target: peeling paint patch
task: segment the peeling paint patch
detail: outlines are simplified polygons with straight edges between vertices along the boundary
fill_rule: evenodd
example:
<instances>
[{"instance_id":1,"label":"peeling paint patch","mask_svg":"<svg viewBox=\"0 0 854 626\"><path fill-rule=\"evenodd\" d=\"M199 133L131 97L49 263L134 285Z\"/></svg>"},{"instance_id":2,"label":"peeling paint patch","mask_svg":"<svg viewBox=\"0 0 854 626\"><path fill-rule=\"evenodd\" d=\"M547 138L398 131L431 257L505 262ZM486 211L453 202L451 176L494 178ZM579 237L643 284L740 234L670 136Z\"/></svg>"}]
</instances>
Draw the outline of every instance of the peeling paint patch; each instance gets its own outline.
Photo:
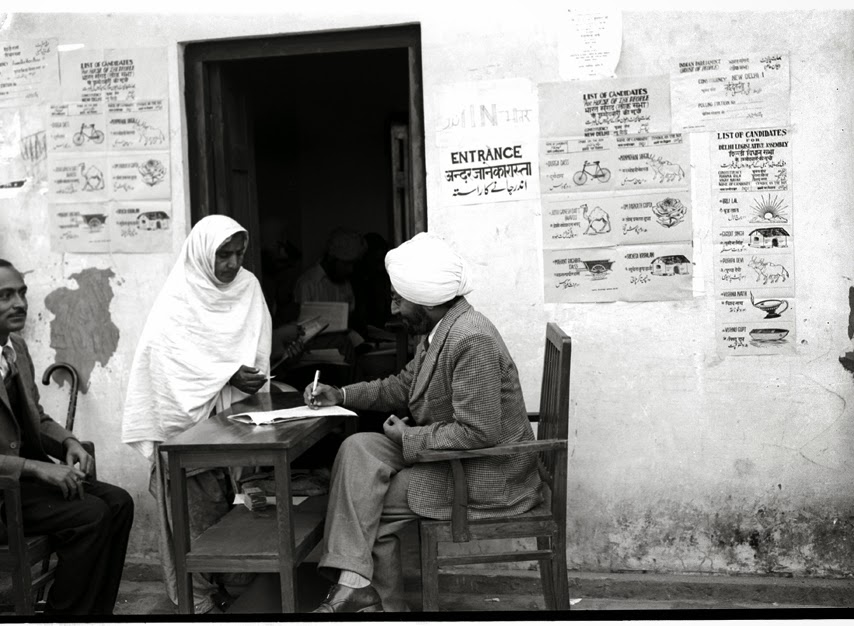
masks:
<instances>
[{"instance_id":1,"label":"peeling paint patch","mask_svg":"<svg viewBox=\"0 0 854 626\"><path fill-rule=\"evenodd\" d=\"M798 508L783 506L773 496L751 503L727 497L715 502L683 503L668 500L651 503L618 503L597 524L577 525L569 533L568 553L575 556L571 566L592 571L604 569L612 571L652 571L662 573L695 573L764 574L851 577L854 573L854 510L827 506L806 506Z\"/></svg>"},{"instance_id":2,"label":"peeling paint patch","mask_svg":"<svg viewBox=\"0 0 854 626\"><path fill-rule=\"evenodd\" d=\"M78 283L78 289L60 288L50 293L45 299L45 306L56 316L51 323L51 346L56 352L56 361L70 363L77 369L80 376L80 391L87 393L91 374L96 362L105 367L118 346L119 330L110 317L109 306L114 294L109 281L115 274L109 269L89 268L70 276Z\"/></svg>"}]
</instances>

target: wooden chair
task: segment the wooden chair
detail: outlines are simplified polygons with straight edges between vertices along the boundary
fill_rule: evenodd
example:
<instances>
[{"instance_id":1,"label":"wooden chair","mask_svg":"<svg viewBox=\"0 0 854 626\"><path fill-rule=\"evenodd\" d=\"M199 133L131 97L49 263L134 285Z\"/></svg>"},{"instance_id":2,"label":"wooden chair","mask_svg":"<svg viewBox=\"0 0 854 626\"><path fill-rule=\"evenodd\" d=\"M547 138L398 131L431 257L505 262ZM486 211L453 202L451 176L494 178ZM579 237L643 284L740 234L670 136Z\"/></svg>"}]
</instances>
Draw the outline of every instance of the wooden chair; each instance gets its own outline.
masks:
<instances>
[{"instance_id":1,"label":"wooden chair","mask_svg":"<svg viewBox=\"0 0 854 626\"><path fill-rule=\"evenodd\" d=\"M546 342L537 440L496 446L491 448L473 450L423 451L418 456L418 462L451 462L455 490L451 521L420 520L423 611L438 611L438 575L440 566L538 560L546 606L550 610L567 610L569 606L566 553L567 451L571 340L555 323L548 323L546 331ZM525 514L508 517L469 521L467 514L468 491L462 459L515 454L526 451L538 453L540 474L544 484L544 503ZM443 542L463 543L475 540L524 538L537 537L537 549L505 552L442 556L438 554L438 543Z\"/></svg>"},{"instance_id":2,"label":"wooden chair","mask_svg":"<svg viewBox=\"0 0 854 626\"><path fill-rule=\"evenodd\" d=\"M52 546L48 537L43 535L28 535L22 521L21 490L19 480L8 477L0 477L0 490L2 490L6 521L5 530L0 522L0 572L9 572L12 579L12 589L14 605L0 605L0 610L5 611L12 609L19 615L33 615L37 609L43 610L42 598L47 585L54 579L55 567L51 565ZM59 364L66 369L70 368L73 379L66 426L70 431L73 426L77 389L77 374L71 365ZM80 444L94 457L95 452L93 442L85 441ZM57 367L53 364L45 373L43 383L48 385L51 372ZM37 564L41 564L38 574L34 576L32 569Z\"/></svg>"}]
</instances>

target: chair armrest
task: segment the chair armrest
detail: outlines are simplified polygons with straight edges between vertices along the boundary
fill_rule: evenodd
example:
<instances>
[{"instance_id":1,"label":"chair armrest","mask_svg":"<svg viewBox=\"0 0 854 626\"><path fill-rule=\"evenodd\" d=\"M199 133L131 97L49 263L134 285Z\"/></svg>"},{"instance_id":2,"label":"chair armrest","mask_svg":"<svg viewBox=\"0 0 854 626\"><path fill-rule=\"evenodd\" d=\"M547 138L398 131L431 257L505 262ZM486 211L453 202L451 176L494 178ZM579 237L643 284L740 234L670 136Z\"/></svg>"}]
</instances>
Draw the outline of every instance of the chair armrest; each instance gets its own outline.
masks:
<instances>
[{"instance_id":1,"label":"chair armrest","mask_svg":"<svg viewBox=\"0 0 854 626\"><path fill-rule=\"evenodd\" d=\"M95 449L93 441L80 441L81 445L95 460L95 465L92 474L93 479L97 480L97 460L95 457Z\"/></svg>"},{"instance_id":2,"label":"chair armrest","mask_svg":"<svg viewBox=\"0 0 854 626\"><path fill-rule=\"evenodd\" d=\"M416 462L429 462L448 461L454 459L462 459L481 458L495 456L503 456L528 452L538 452L548 450L563 449L567 447L567 440L537 440L518 442L510 444L504 444L488 448L461 450L422 450L416 454Z\"/></svg>"},{"instance_id":3,"label":"chair armrest","mask_svg":"<svg viewBox=\"0 0 854 626\"><path fill-rule=\"evenodd\" d=\"M468 489L462 459L481 458L567 448L567 440L554 439L526 441L500 445L489 448L466 450L424 450L416 453L416 462L431 462L448 461L451 467L454 486L451 521L452 540L457 543L470 541L471 537L468 527Z\"/></svg>"}]
</instances>

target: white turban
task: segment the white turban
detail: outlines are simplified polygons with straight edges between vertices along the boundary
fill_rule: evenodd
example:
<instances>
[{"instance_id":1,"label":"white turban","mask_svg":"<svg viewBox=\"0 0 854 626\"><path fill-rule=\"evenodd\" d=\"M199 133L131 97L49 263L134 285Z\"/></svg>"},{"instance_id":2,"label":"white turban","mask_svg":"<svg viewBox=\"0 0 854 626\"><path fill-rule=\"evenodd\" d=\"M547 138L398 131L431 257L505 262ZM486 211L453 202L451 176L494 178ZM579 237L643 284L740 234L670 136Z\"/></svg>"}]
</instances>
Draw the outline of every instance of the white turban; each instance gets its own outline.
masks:
<instances>
[{"instance_id":1,"label":"white turban","mask_svg":"<svg viewBox=\"0 0 854 626\"><path fill-rule=\"evenodd\" d=\"M436 306L452 300L456 296L466 295L472 291L469 266L466 261L449 246L443 239L429 233L420 233L386 254L385 265L393 287L400 296L413 303L425 306Z\"/></svg>"}]
</instances>

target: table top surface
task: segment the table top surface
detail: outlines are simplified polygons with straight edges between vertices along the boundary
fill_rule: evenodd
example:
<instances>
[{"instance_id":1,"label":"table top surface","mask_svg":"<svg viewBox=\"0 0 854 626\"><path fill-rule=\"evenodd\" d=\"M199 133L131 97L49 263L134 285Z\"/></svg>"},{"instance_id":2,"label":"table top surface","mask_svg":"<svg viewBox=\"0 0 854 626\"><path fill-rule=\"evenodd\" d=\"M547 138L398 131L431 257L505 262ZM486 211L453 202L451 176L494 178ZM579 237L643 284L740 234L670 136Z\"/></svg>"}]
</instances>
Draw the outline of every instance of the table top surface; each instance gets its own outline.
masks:
<instances>
[{"instance_id":1,"label":"table top surface","mask_svg":"<svg viewBox=\"0 0 854 626\"><path fill-rule=\"evenodd\" d=\"M304 405L302 394L297 392L274 392L272 393L257 393L208 419L201 421L189 429L162 444L161 449L167 451L203 450L209 451L219 449L227 450L289 449L319 429L328 429L342 422L344 417L327 417L304 418L277 424L258 426L237 422L228 418L228 416L244 412L274 410L292 408Z\"/></svg>"}]
</instances>

